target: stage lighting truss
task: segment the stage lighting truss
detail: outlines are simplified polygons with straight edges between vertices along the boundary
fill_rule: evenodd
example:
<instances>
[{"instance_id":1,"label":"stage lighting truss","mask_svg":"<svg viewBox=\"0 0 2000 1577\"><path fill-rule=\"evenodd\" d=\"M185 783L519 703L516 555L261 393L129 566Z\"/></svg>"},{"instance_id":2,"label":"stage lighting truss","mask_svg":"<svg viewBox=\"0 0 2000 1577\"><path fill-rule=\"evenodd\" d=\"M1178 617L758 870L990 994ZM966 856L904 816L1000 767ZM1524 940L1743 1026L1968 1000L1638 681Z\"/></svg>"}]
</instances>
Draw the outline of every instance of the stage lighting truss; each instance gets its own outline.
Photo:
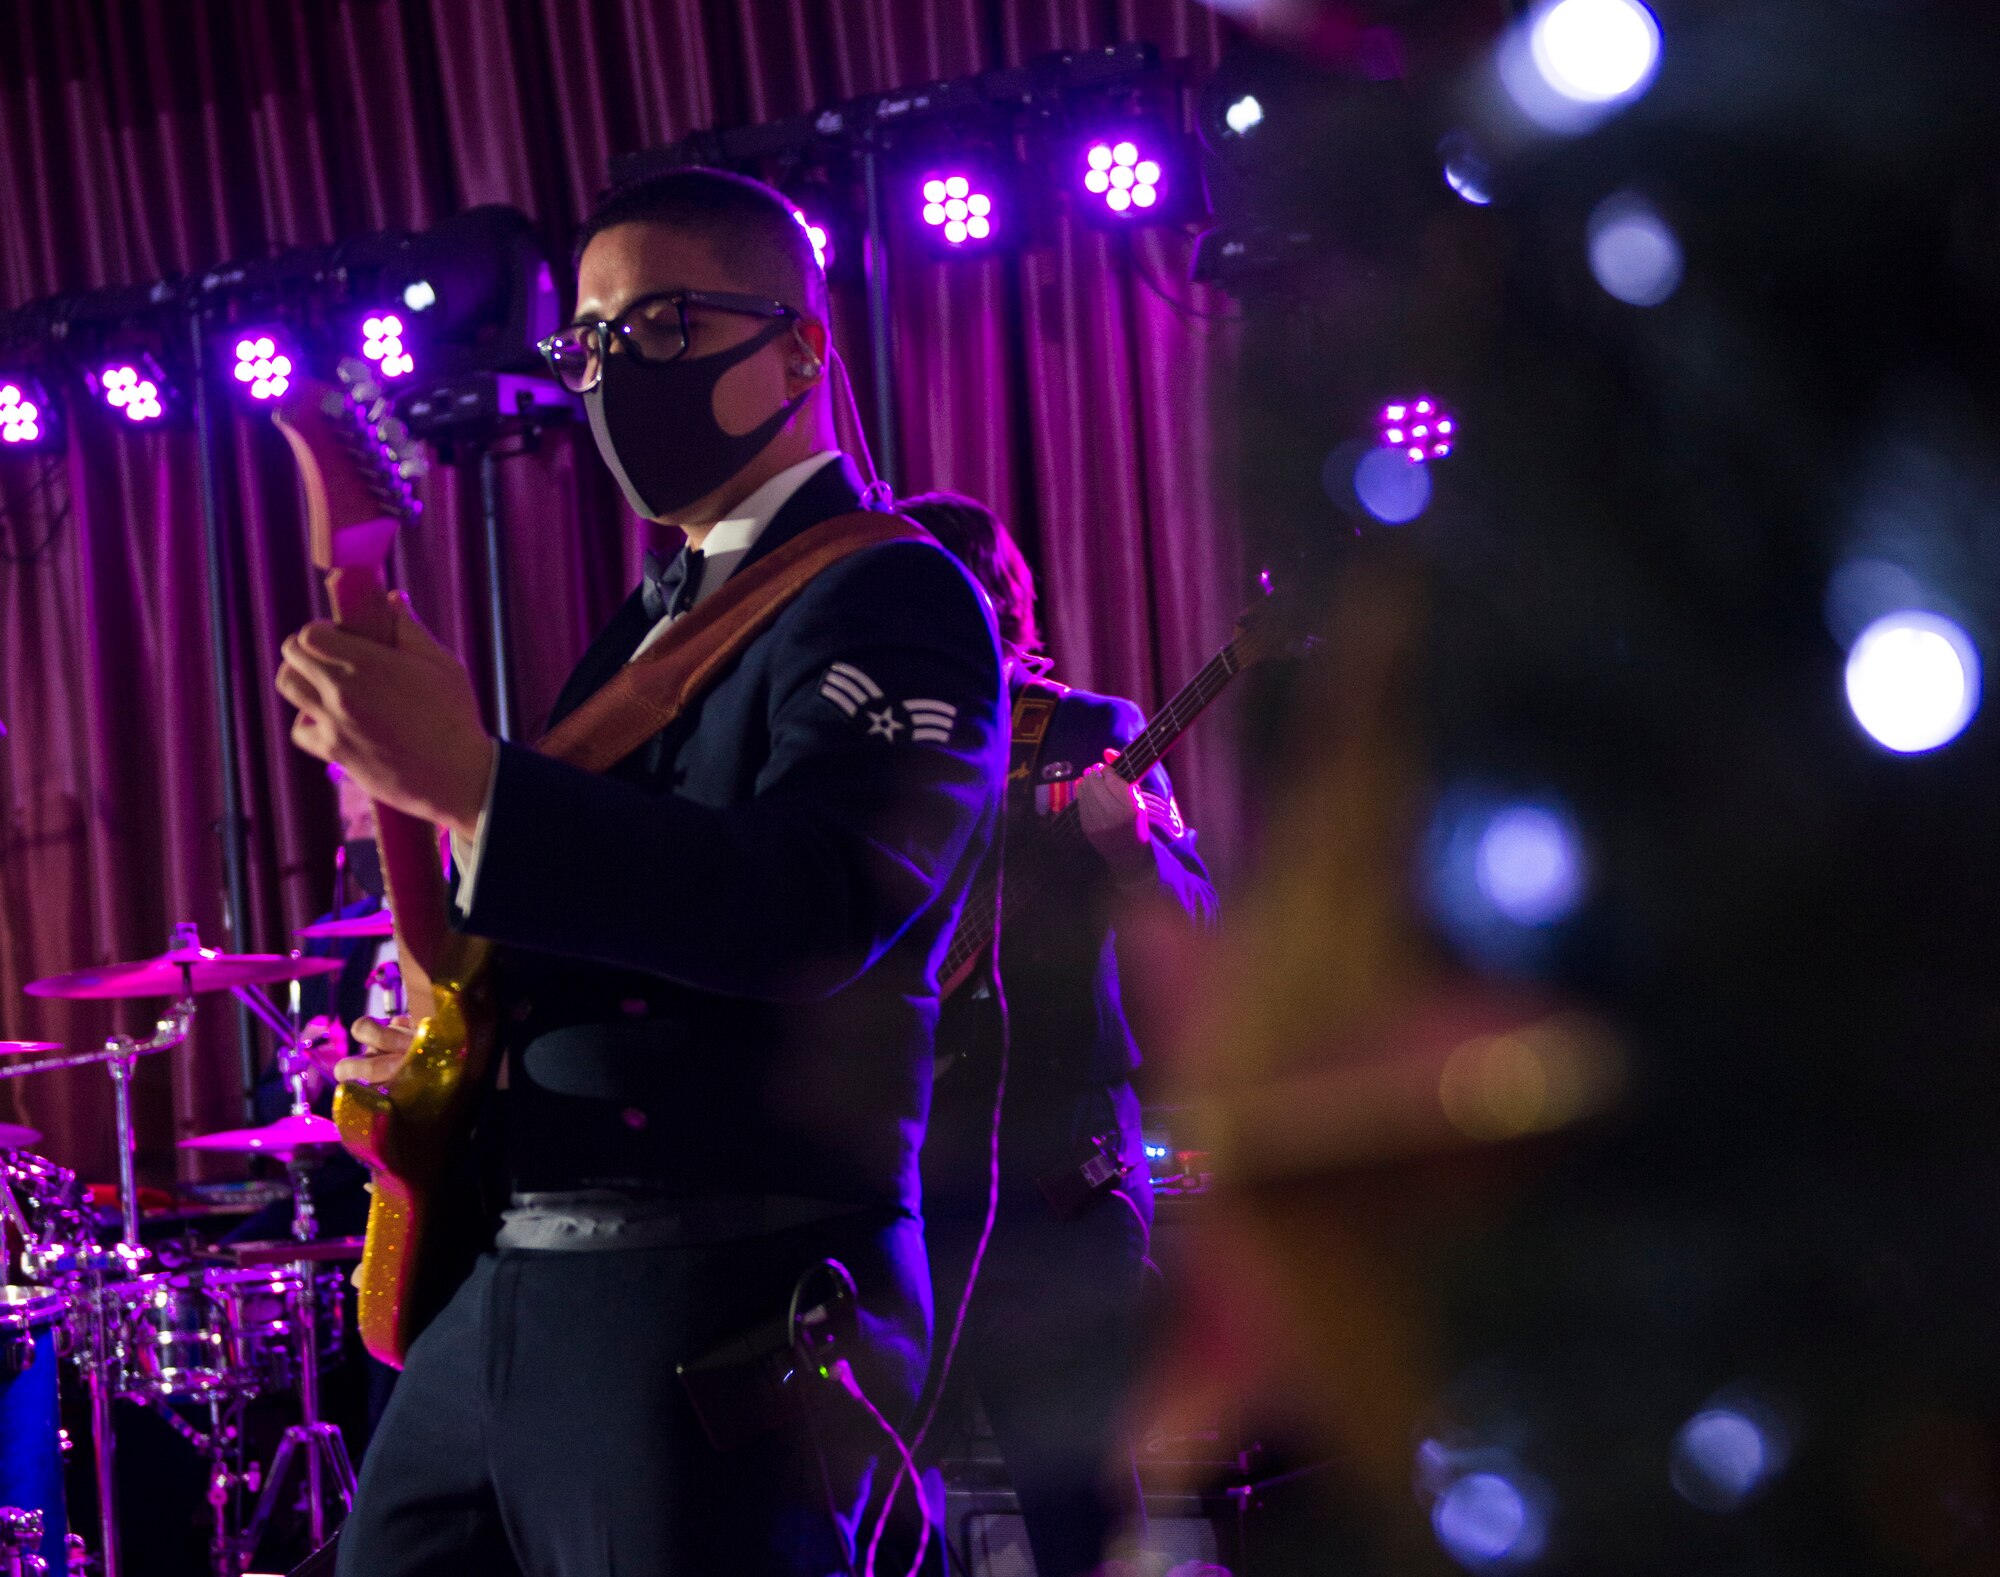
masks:
<instances>
[{"instance_id":1,"label":"stage lighting truss","mask_svg":"<svg viewBox=\"0 0 2000 1577\"><path fill-rule=\"evenodd\" d=\"M104 406L134 427L159 426L175 412L179 393L157 359L149 351L134 355L104 354L85 373L85 381Z\"/></svg>"},{"instance_id":2,"label":"stage lighting truss","mask_svg":"<svg viewBox=\"0 0 2000 1577\"><path fill-rule=\"evenodd\" d=\"M59 411L49 389L37 377L0 370L0 455L13 452L46 451L60 446L62 439Z\"/></svg>"}]
</instances>

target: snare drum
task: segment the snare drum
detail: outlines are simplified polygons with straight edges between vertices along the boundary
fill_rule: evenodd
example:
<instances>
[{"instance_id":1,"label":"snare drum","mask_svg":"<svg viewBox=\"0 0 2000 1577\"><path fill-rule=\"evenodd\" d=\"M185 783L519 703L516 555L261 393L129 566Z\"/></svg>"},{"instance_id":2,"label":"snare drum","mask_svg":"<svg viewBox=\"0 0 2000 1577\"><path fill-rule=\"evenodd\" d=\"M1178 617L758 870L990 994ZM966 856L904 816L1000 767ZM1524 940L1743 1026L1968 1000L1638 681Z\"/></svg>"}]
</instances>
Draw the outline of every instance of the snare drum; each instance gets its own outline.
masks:
<instances>
[{"instance_id":1,"label":"snare drum","mask_svg":"<svg viewBox=\"0 0 2000 1577\"><path fill-rule=\"evenodd\" d=\"M0 1506L42 1513L44 1534L38 1551L53 1573L65 1572L67 1523L63 1487L58 1380L59 1341L68 1315L68 1300L60 1292L39 1288L0 1285Z\"/></svg>"},{"instance_id":2,"label":"snare drum","mask_svg":"<svg viewBox=\"0 0 2000 1577\"><path fill-rule=\"evenodd\" d=\"M315 1277L310 1284L293 1265L247 1268L210 1268L155 1274L106 1287L102 1295L112 1393L132 1400L197 1398L230 1394L249 1395L283 1388L296 1382L302 1298L314 1296L319 1355L322 1365L339 1350L341 1303L337 1278Z\"/></svg>"}]
</instances>

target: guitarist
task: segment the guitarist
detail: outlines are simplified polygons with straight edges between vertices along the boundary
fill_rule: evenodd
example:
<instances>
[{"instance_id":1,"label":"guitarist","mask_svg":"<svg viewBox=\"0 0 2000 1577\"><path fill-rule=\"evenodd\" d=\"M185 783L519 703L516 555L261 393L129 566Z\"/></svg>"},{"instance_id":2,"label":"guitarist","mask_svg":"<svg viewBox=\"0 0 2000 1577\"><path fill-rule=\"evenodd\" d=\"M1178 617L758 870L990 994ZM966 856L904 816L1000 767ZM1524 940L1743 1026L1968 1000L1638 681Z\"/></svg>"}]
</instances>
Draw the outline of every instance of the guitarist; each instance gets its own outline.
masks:
<instances>
[{"instance_id":1,"label":"guitarist","mask_svg":"<svg viewBox=\"0 0 2000 1577\"><path fill-rule=\"evenodd\" d=\"M1117 1438L1118 1414L1135 1362L1152 1199L1132 1075L1141 1057L1119 995L1117 916L1140 904L1167 905L1203 928L1214 922L1216 896L1162 768L1128 785L1105 765L1145 724L1133 702L1060 686L1042 677L1032 572L1004 524L983 503L940 491L898 505L963 561L991 596L997 612L1016 726L1006 851L1008 876L1036 866L1040 826L1075 798L1092 853L1051 862L1040 896L1001 935L999 960L1010 1035L1000 1141L998 1208L954 1370L957 1397L977 1391L1015 1485L1039 1577L1072 1577L1098 1569L1108 1537L1140 1511L1130 1449ZM951 999L939 1027L939 1048L950 1060L938 1086L924 1158L926 1208L942 1335L956 1306L985 1216L990 1170L997 1000L970 984ZM1035 740L1028 699L1053 700Z\"/></svg>"},{"instance_id":2,"label":"guitarist","mask_svg":"<svg viewBox=\"0 0 2000 1577\"><path fill-rule=\"evenodd\" d=\"M839 1308L834 1259L858 1285L858 1317L831 1322L860 1391L887 1421L904 1418L927 1365L930 1305L917 1182L943 950L997 822L1006 744L992 615L960 566L926 539L866 546L821 571L676 719L608 772L593 774L486 735L464 670L399 605L394 648L315 623L287 642L278 690L302 710L294 737L385 801L449 828L457 857L462 928L501 944L492 976L500 1073L476 1135L495 1185L498 1229L468 1278L418 1337L369 1454L337 1569L350 1577L532 1573L816 1577L847 1570L872 1458L894 1450L852 1395L803 1376L781 1396L778 1423L755 1429L770 1371L734 1360L797 1309ZM583 395L599 450L638 515L682 527L688 546L628 597L557 699L560 720L747 568L819 524L861 508L860 479L834 443L826 288L805 234L775 190L722 172L683 168L607 194L583 228L575 321L543 344L556 375ZM407 1030L369 1021L342 1076L383 1080L408 1048ZM724 1405L676 1372L691 1364L744 1405Z\"/></svg>"}]
</instances>

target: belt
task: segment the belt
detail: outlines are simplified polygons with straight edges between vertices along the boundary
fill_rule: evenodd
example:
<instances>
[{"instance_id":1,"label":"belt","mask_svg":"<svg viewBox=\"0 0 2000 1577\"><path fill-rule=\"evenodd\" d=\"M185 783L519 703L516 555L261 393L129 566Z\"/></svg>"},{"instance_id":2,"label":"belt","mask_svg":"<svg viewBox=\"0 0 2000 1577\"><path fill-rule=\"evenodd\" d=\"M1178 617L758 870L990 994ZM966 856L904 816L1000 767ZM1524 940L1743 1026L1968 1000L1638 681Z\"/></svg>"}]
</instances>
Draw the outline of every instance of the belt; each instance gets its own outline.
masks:
<instances>
[{"instance_id":1,"label":"belt","mask_svg":"<svg viewBox=\"0 0 2000 1577\"><path fill-rule=\"evenodd\" d=\"M495 1247L504 1250L595 1252L667 1247L695 1247L768 1235L867 1211L866 1205L787 1195L716 1195L680 1198L597 1189L572 1192L515 1194L504 1212Z\"/></svg>"}]
</instances>

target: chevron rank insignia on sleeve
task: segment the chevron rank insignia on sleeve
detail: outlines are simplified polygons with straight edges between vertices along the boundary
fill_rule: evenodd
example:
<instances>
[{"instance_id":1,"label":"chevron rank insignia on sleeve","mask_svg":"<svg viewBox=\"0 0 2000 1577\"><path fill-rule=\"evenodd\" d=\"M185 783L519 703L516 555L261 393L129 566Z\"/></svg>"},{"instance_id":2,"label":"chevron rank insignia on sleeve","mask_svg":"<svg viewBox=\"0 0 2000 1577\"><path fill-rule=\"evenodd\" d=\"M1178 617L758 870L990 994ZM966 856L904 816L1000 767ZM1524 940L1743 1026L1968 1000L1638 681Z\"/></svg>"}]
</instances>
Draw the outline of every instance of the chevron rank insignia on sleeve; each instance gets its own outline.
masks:
<instances>
[{"instance_id":1,"label":"chevron rank insignia on sleeve","mask_svg":"<svg viewBox=\"0 0 2000 1577\"><path fill-rule=\"evenodd\" d=\"M915 743L949 743L958 713L955 705L941 700L922 698L895 700L885 696L880 686L864 671L850 663L836 662L828 669L818 693L864 729L866 736L894 743L906 736Z\"/></svg>"}]
</instances>

